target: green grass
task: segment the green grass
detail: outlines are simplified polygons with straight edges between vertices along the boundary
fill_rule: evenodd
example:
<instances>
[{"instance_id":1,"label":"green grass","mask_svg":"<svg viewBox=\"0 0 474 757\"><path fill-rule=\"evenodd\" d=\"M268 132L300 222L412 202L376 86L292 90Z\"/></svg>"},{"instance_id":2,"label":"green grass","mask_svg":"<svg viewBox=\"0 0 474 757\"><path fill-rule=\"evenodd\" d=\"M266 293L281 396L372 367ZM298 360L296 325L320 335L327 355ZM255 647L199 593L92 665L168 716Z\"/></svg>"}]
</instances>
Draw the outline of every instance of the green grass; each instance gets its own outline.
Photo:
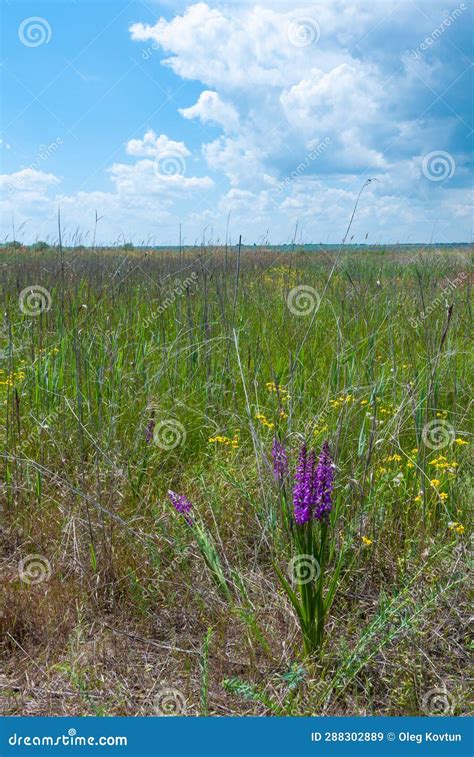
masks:
<instances>
[{"instance_id":1,"label":"green grass","mask_svg":"<svg viewBox=\"0 0 474 757\"><path fill-rule=\"evenodd\" d=\"M472 248L384 248L319 251L219 248L164 251L2 248L0 284L5 315L0 336L0 418L4 586L2 592L9 712L51 714L115 714L154 714L153 698L163 687L180 691L188 714L424 714L429 691L441 688L453 713L467 713L467 603L465 581L471 495L472 405ZM303 437L318 448L327 437L337 465L333 522L336 544L327 569L329 576L344 553L336 598L329 617L323 655L313 660L302 653L296 620L272 567L272 545L281 541L279 507L268 456L276 430L294 457ZM230 589L229 596L219 591L188 528L167 502L167 489L188 495L214 542ZM50 292L51 308L35 317L19 309L19 293L38 284ZM51 573L36 583L21 580L20 561L33 553L50 564ZM287 305L296 286L310 287L307 316L295 315ZM155 441L147 445L145 435L151 419L155 423Z\"/></svg>"}]
</instances>

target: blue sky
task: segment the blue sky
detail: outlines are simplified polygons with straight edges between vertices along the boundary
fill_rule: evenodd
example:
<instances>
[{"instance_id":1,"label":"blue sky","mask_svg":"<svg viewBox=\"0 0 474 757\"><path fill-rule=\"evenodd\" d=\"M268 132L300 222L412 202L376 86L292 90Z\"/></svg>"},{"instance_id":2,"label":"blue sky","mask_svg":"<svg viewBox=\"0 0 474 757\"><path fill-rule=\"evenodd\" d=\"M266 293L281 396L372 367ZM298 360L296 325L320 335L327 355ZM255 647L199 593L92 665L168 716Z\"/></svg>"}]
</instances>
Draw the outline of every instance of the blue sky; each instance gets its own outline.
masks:
<instances>
[{"instance_id":1,"label":"blue sky","mask_svg":"<svg viewBox=\"0 0 474 757\"><path fill-rule=\"evenodd\" d=\"M164 3L146 2L6 2L2 8L2 76L3 102L1 132L2 239L15 237L26 242L55 237L58 206L67 238L77 232L85 242L91 239L97 212L97 239L110 244L122 239L175 245L181 227L184 241L225 239L227 223L233 240L241 233L246 242L289 242L298 223L298 241L338 243L342 238L357 195L367 178L377 179L365 188L353 227L354 241L391 242L470 241L472 237L471 176L472 102L472 3L464 2L393 0L314 2Z\"/></svg>"}]
</instances>

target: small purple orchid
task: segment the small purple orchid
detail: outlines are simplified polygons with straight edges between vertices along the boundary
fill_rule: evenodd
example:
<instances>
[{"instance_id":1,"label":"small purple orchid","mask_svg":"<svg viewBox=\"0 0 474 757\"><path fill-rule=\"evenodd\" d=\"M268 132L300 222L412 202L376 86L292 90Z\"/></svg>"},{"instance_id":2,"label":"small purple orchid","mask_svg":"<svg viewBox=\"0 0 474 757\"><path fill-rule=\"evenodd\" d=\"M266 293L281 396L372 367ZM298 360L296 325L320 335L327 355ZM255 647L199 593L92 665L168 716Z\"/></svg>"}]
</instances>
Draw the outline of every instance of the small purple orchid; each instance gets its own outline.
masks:
<instances>
[{"instance_id":1,"label":"small purple orchid","mask_svg":"<svg viewBox=\"0 0 474 757\"><path fill-rule=\"evenodd\" d=\"M301 449L295 476L295 482L293 493L294 516L297 524L302 526L312 520L322 520L330 512L332 505L331 499L333 483L333 471L334 467L329 450L329 444L325 442L317 462L314 450L308 454L305 443Z\"/></svg>"},{"instance_id":2,"label":"small purple orchid","mask_svg":"<svg viewBox=\"0 0 474 757\"><path fill-rule=\"evenodd\" d=\"M326 441L323 445L319 458L315 474L314 485L314 492L315 498L314 502L313 517L317 520L321 520L332 510L332 496L334 473L334 464L330 454L328 442Z\"/></svg>"},{"instance_id":3,"label":"small purple orchid","mask_svg":"<svg viewBox=\"0 0 474 757\"><path fill-rule=\"evenodd\" d=\"M303 444L300 451L295 477L295 483L293 493L294 516L298 525L302 525L310 520L310 511L308 507L309 500L310 488L308 477L308 462L307 449L305 444Z\"/></svg>"},{"instance_id":4,"label":"small purple orchid","mask_svg":"<svg viewBox=\"0 0 474 757\"><path fill-rule=\"evenodd\" d=\"M171 490L168 490L168 496L172 504L176 511L184 516L189 525L193 525L193 521L189 514L192 509L192 504L189 500L185 495L180 495L175 492Z\"/></svg>"}]
</instances>

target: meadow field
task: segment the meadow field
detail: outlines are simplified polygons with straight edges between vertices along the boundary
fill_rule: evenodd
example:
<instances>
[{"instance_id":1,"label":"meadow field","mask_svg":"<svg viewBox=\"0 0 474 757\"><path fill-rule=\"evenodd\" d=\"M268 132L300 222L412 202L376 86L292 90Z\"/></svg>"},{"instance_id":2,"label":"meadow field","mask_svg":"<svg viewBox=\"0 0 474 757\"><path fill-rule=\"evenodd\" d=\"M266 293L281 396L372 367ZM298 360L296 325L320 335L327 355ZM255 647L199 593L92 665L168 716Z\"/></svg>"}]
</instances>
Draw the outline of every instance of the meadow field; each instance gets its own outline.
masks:
<instances>
[{"instance_id":1,"label":"meadow field","mask_svg":"<svg viewBox=\"0 0 474 757\"><path fill-rule=\"evenodd\" d=\"M466 715L469 711L469 606L468 583L469 512L472 499L472 246L300 248L244 247L233 245L162 250L4 245L0 251L2 317L0 345L1 545L2 711L14 715ZM318 455L325 442L333 478L321 590L327 607L325 631L311 651L301 635L302 622L288 591L302 592L319 580L320 569L305 582L294 576L293 476L304 443ZM289 462L282 480L275 469L275 443Z\"/></svg>"}]
</instances>

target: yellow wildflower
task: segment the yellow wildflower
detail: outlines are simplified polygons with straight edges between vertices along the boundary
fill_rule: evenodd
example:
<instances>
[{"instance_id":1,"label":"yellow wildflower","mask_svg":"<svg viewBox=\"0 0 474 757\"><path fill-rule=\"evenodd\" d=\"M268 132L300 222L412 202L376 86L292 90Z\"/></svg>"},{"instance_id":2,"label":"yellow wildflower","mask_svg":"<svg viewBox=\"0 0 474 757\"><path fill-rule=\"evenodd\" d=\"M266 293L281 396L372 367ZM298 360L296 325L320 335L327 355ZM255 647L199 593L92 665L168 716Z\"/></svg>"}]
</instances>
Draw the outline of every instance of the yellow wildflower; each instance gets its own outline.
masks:
<instances>
[{"instance_id":1,"label":"yellow wildflower","mask_svg":"<svg viewBox=\"0 0 474 757\"><path fill-rule=\"evenodd\" d=\"M286 401L289 397L288 390L284 386L278 385L274 382L267 382L266 387L269 391L274 392L279 394L282 401Z\"/></svg>"},{"instance_id":2,"label":"yellow wildflower","mask_svg":"<svg viewBox=\"0 0 474 757\"><path fill-rule=\"evenodd\" d=\"M325 424L324 425L318 428L318 427L315 428L313 432L314 436L319 436L319 435L328 431L328 426L329 425Z\"/></svg>"},{"instance_id":3,"label":"yellow wildflower","mask_svg":"<svg viewBox=\"0 0 474 757\"><path fill-rule=\"evenodd\" d=\"M437 488L440 484L441 483L439 479L433 478L430 482L433 487Z\"/></svg>"},{"instance_id":4,"label":"yellow wildflower","mask_svg":"<svg viewBox=\"0 0 474 757\"><path fill-rule=\"evenodd\" d=\"M274 429L274 423L269 421L268 420L265 415L261 413L256 413L255 418L261 422L264 426L270 429Z\"/></svg>"},{"instance_id":5,"label":"yellow wildflower","mask_svg":"<svg viewBox=\"0 0 474 757\"><path fill-rule=\"evenodd\" d=\"M370 546L373 544L373 540L372 540L364 535L364 536L361 537L361 540L365 546Z\"/></svg>"},{"instance_id":6,"label":"yellow wildflower","mask_svg":"<svg viewBox=\"0 0 474 757\"><path fill-rule=\"evenodd\" d=\"M459 437L454 439L454 443L460 446L463 445L468 445L469 443L469 442Z\"/></svg>"},{"instance_id":7,"label":"yellow wildflower","mask_svg":"<svg viewBox=\"0 0 474 757\"><path fill-rule=\"evenodd\" d=\"M455 531L460 535L464 533L465 529L465 528L461 523L457 522L452 522L448 523L448 528Z\"/></svg>"},{"instance_id":8,"label":"yellow wildflower","mask_svg":"<svg viewBox=\"0 0 474 757\"><path fill-rule=\"evenodd\" d=\"M214 443L221 444L225 446L230 446L234 448L238 448L238 437L235 433L232 439L228 437L219 435L214 437L209 437L208 443Z\"/></svg>"}]
</instances>

